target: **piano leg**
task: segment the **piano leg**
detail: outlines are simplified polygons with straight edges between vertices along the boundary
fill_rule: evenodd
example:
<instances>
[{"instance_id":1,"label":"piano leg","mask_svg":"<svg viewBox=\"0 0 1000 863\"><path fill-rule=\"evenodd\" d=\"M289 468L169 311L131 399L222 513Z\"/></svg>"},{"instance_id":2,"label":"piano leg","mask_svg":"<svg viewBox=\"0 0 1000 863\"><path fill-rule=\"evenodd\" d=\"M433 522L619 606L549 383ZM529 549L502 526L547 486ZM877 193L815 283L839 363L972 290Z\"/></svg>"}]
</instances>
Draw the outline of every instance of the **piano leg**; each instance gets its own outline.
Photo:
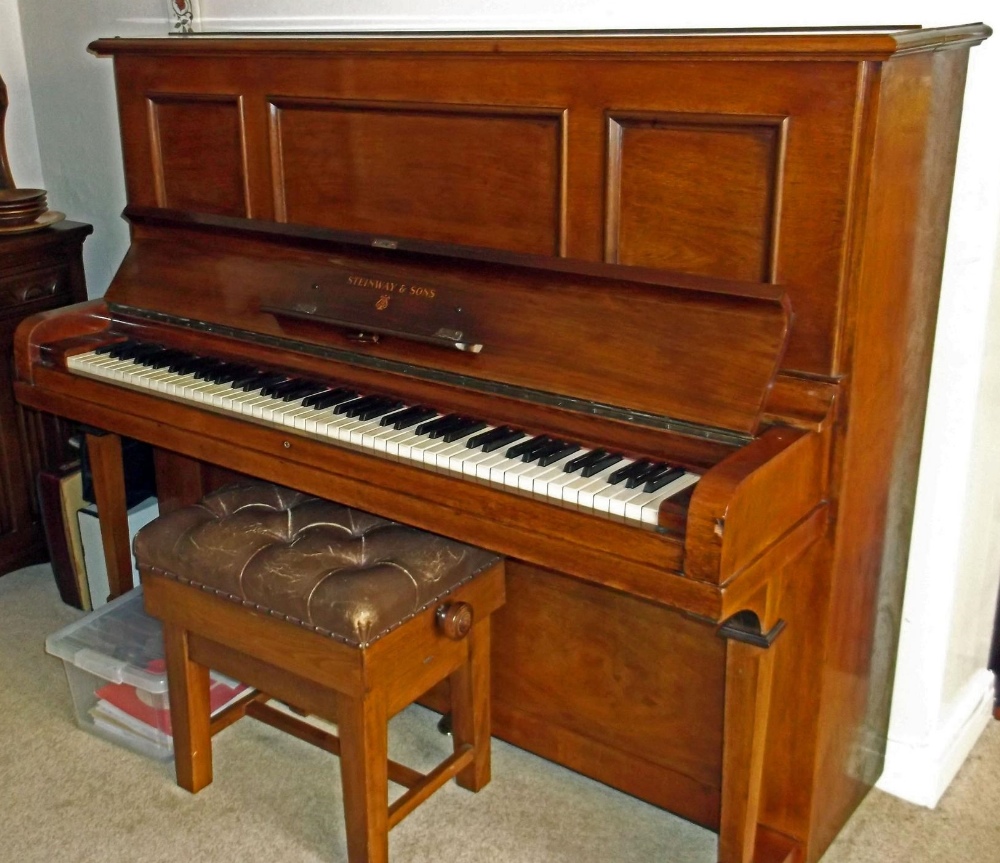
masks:
<instances>
[{"instance_id":1,"label":"piano leg","mask_svg":"<svg viewBox=\"0 0 1000 863\"><path fill-rule=\"evenodd\" d=\"M210 489L205 463L170 451L155 447L153 451L159 512L162 515L179 508L197 503Z\"/></svg>"},{"instance_id":2,"label":"piano leg","mask_svg":"<svg viewBox=\"0 0 1000 863\"><path fill-rule=\"evenodd\" d=\"M771 692L774 652L769 645L784 626L780 622L768 634L760 634L760 626L746 626L741 614L722 627L720 633L727 641L722 784L718 863L765 863L757 858L758 836L758 820Z\"/></svg>"},{"instance_id":3,"label":"piano leg","mask_svg":"<svg viewBox=\"0 0 1000 863\"><path fill-rule=\"evenodd\" d=\"M87 433L86 439L106 563L111 600L133 588L131 550L130 546L121 440L118 435L107 433Z\"/></svg>"}]
</instances>

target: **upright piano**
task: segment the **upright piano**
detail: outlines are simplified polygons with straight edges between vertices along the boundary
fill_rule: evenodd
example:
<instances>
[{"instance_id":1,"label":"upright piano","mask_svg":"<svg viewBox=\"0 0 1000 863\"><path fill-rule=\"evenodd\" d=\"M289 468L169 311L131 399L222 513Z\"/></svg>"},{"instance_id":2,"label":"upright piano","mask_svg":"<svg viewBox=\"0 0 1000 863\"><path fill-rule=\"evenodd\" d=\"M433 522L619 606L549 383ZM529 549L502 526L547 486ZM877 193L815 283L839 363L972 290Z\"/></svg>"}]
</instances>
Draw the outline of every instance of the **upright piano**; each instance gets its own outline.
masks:
<instances>
[{"instance_id":1,"label":"upright piano","mask_svg":"<svg viewBox=\"0 0 1000 863\"><path fill-rule=\"evenodd\" d=\"M97 40L91 50L114 57L132 244L104 299L31 317L17 332L17 395L26 406L79 421L87 430L114 592L131 586L121 487L120 436L154 445L162 509L186 504L234 473L265 478L506 554L509 600L494 624L493 730L497 736L719 832L719 863L817 861L881 771L953 167L969 49L990 35L982 24L950 28L716 33L381 35Z\"/></svg>"}]
</instances>

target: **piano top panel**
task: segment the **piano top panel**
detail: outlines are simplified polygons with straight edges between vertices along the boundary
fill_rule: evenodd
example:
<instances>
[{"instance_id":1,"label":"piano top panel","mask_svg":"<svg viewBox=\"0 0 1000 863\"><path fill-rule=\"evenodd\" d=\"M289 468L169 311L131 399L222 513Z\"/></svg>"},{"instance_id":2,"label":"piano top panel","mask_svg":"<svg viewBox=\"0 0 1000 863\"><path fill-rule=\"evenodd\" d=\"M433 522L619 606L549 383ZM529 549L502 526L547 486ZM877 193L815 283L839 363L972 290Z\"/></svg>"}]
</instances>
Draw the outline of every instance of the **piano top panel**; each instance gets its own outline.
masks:
<instances>
[{"instance_id":1,"label":"piano top panel","mask_svg":"<svg viewBox=\"0 0 1000 863\"><path fill-rule=\"evenodd\" d=\"M862 27L687 30L664 30L424 32L291 33L266 35L207 33L165 38L120 38L95 40L88 48L101 55L164 53L175 55L195 55L223 50L229 53L274 53L277 39L282 41L280 50L287 54L329 53L331 46L368 52L422 51L437 53L469 52L550 53L640 53L648 51L658 54L797 55L887 58L896 53L953 45L976 45L990 35L992 29L980 23L941 28L927 28L906 24Z\"/></svg>"},{"instance_id":2,"label":"piano top panel","mask_svg":"<svg viewBox=\"0 0 1000 863\"><path fill-rule=\"evenodd\" d=\"M259 223L228 219L172 220L135 212L136 238L105 299L114 304L296 344L323 346L364 366L380 360L396 371L468 385L486 394L507 394L593 414L606 407L628 414L746 435L754 433L783 352L790 322L786 303L780 290L602 265L579 266L547 259L462 251L464 257L375 247L360 240L324 239L323 232L268 231ZM427 344L426 333L460 327L483 348L478 352L455 350L448 338ZM345 319L383 326L378 341L357 341L357 330L332 321Z\"/></svg>"}]
</instances>

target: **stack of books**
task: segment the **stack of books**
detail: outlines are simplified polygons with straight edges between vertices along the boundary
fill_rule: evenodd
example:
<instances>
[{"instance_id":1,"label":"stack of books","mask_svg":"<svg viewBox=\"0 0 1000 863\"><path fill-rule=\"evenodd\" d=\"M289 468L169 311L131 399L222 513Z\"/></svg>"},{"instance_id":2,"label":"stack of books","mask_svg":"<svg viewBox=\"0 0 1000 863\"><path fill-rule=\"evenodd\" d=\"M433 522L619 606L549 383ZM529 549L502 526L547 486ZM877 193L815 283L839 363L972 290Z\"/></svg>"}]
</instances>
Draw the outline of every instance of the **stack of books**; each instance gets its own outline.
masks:
<instances>
[{"instance_id":1,"label":"stack of books","mask_svg":"<svg viewBox=\"0 0 1000 863\"><path fill-rule=\"evenodd\" d=\"M109 682L95 690L96 702L89 712L95 726L116 736L135 735L160 747L172 751L172 730L169 708L169 692L155 693L124 683ZM250 690L248 686L212 670L210 674L210 703L213 717ZM166 673L165 660L155 659L146 664L145 669L151 675Z\"/></svg>"}]
</instances>

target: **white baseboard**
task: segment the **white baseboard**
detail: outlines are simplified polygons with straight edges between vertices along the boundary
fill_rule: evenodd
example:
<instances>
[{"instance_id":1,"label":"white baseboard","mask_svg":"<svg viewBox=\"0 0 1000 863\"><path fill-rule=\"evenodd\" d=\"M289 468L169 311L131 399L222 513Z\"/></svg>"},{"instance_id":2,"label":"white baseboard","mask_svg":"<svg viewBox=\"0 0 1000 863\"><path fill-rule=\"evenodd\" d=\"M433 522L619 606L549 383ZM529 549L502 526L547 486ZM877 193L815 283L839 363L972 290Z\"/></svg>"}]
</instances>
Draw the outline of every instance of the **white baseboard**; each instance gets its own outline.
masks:
<instances>
[{"instance_id":1,"label":"white baseboard","mask_svg":"<svg viewBox=\"0 0 1000 863\"><path fill-rule=\"evenodd\" d=\"M905 742L888 738L885 767L876 787L888 793L916 804L931 808L935 807L983 731L992 719L994 702L994 675L984 668L970 679L948 715L944 716L933 733L923 740Z\"/></svg>"}]
</instances>

